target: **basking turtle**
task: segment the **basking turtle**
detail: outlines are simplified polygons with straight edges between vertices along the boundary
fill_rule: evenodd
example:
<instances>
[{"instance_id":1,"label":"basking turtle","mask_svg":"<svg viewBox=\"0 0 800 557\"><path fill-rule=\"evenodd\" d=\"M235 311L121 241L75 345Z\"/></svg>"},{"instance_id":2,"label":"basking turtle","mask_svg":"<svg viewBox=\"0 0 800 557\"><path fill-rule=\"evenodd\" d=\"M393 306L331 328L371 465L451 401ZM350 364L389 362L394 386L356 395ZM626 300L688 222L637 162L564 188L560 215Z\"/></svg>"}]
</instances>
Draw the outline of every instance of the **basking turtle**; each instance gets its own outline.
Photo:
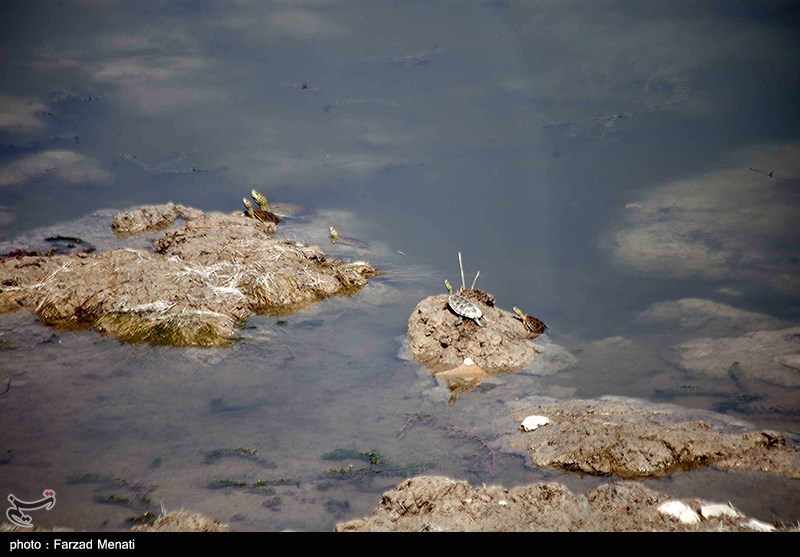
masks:
<instances>
[{"instance_id":1,"label":"basking turtle","mask_svg":"<svg viewBox=\"0 0 800 557\"><path fill-rule=\"evenodd\" d=\"M254 209L250 200L243 198L242 201L245 207L245 214L249 217L265 222L271 222L277 224L280 220L278 216L268 211L260 209Z\"/></svg>"},{"instance_id":2,"label":"basking turtle","mask_svg":"<svg viewBox=\"0 0 800 557\"><path fill-rule=\"evenodd\" d=\"M449 293L448 305L451 310L459 316L456 326L462 322L462 316L472 320L479 326L482 326L480 319L483 315L482 310L470 300L459 294L454 293L452 286L446 278L445 285Z\"/></svg>"},{"instance_id":3,"label":"basking turtle","mask_svg":"<svg viewBox=\"0 0 800 557\"><path fill-rule=\"evenodd\" d=\"M361 240L355 238L347 237L340 236L338 232L334 227L330 226L329 228L330 236L330 241L332 244L339 243L362 249L369 247L367 243Z\"/></svg>"},{"instance_id":4,"label":"basking turtle","mask_svg":"<svg viewBox=\"0 0 800 557\"><path fill-rule=\"evenodd\" d=\"M263 213L264 218L258 219L261 220L278 223L280 219L271 209L266 196L252 188L251 190L251 196L258 206L258 210L256 210L257 216L259 211Z\"/></svg>"},{"instance_id":5,"label":"basking turtle","mask_svg":"<svg viewBox=\"0 0 800 557\"><path fill-rule=\"evenodd\" d=\"M292 202L284 202L268 203L266 196L254 189L251 189L251 196L261 210L269 211L282 219L300 216L308 212L308 208L300 203Z\"/></svg>"},{"instance_id":6,"label":"basking turtle","mask_svg":"<svg viewBox=\"0 0 800 557\"><path fill-rule=\"evenodd\" d=\"M538 336L545 332L547 326L540 320L532 315L528 315L523 312L518 307L514 306L513 310L521 320L526 330L535 335Z\"/></svg>"},{"instance_id":7,"label":"basking turtle","mask_svg":"<svg viewBox=\"0 0 800 557\"><path fill-rule=\"evenodd\" d=\"M258 205L259 209L268 211L270 210L268 201L266 196L254 189L251 189L251 196L254 202Z\"/></svg>"}]
</instances>

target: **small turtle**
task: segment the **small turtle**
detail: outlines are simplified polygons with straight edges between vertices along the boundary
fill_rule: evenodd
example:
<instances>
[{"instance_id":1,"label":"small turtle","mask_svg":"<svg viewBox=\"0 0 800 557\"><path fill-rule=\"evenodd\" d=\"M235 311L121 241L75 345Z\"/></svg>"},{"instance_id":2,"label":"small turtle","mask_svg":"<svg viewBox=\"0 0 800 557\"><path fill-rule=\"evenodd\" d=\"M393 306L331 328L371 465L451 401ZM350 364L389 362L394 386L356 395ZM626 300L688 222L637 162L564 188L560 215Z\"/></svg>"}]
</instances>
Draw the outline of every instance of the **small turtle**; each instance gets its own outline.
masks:
<instances>
[{"instance_id":1,"label":"small turtle","mask_svg":"<svg viewBox=\"0 0 800 557\"><path fill-rule=\"evenodd\" d=\"M523 312L518 307L514 306L513 310L521 320L526 330L535 335L538 336L545 332L547 326L540 320L532 315L528 315Z\"/></svg>"},{"instance_id":2,"label":"small turtle","mask_svg":"<svg viewBox=\"0 0 800 557\"><path fill-rule=\"evenodd\" d=\"M250 200L243 198L242 201L245 207L245 212L246 216L265 222L271 222L277 224L280 220L278 216L268 211L260 209L254 209Z\"/></svg>"},{"instance_id":3,"label":"small turtle","mask_svg":"<svg viewBox=\"0 0 800 557\"><path fill-rule=\"evenodd\" d=\"M268 220L272 222L278 223L280 219L271 209L266 196L259 192L254 189L251 189L251 196L258 206L259 209L256 211L262 211L267 218L262 220Z\"/></svg>"},{"instance_id":4,"label":"small turtle","mask_svg":"<svg viewBox=\"0 0 800 557\"><path fill-rule=\"evenodd\" d=\"M347 237L340 236L337 230L332 226L329 227L330 238L330 242L333 244L339 243L362 249L369 247L367 243L361 240L355 238Z\"/></svg>"},{"instance_id":5,"label":"small turtle","mask_svg":"<svg viewBox=\"0 0 800 557\"><path fill-rule=\"evenodd\" d=\"M449 293L448 305L451 310L459 316L456 326L462 322L462 316L472 320L479 326L482 326L480 319L483 315L482 310L470 300L459 294L454 293L452 286L446 278L445 285Z\"/></svg>"}]
</instances>

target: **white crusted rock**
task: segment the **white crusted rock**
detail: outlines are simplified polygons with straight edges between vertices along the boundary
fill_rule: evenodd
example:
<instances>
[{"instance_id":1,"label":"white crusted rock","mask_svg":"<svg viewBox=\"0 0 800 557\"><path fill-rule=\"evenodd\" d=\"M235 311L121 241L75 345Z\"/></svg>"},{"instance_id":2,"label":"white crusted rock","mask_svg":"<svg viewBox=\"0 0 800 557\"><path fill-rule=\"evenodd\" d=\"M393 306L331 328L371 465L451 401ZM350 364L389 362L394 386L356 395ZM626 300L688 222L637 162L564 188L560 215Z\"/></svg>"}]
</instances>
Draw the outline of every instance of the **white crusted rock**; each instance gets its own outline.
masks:
<instances>
[{"instance_id":1,"label":"white crusted rock","mask_svg":"<svg viewBox=\"0 0 800 557\"><path fill-rule=\"evenodd\" d=\"M679 520L682 524L691 524L700 522L701 520L700 516L687 505L679 501L668 501L658 507L659 512Z\"/></svg>"},{"instance_id":2,"label":"white crusted rock","mask_svg":"<svg viewBox=\"0 0 800 557\"><path fill-rule=\"evenodd\" d=\"M532 431L536 429L541 426L551 423L548 417L536 415L532 415L525 418L521 424L521 429L524 431Z\"/></svg>"},{"instance_id":3,"label":"white crusted rock","mask_svg":"<svg viewBox=\"0 0 800 557\"><path fill-rule=\"evenodd\" d=\"M762 532L771 532L775 530L774 526L768 523L755 519L751 519L744 525L747 527L755 531Z\"/></svg>"},{"instance_id":4,"label":"white crusted rock","mask_svg":"<svg viewBox=\"0 0 800 557\"><path fill-rule=\"evenodd\" d=\"M740 512L728 504L721 504L716 503L712 504L705 504L700 507L700 515L705 519L714 518L724 516L735 518L743 516Z\"/></svg>"}]
</instances>

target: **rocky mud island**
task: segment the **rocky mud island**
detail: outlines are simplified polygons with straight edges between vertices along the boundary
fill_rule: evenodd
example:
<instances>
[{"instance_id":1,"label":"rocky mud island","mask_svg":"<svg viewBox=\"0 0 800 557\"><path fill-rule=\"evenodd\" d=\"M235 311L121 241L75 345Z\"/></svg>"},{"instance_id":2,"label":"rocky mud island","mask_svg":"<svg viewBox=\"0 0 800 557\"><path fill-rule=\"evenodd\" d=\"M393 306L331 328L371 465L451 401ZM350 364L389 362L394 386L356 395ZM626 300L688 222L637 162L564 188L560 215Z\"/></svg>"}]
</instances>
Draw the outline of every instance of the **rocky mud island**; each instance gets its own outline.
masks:
<instances>
[{"instance_id":1,"label":"rocky mud island","mask_svg":"<svg viewBox=\"0 0 800 557\"><path fill-rule=\"evenodd\" d=\"M111 225L117 235L124 237L167 228L180 218L184 226L167 230L154 241L151 250L125 248L50 256L18 250L0 260L0 311L31 310L46 324L63 328L89 327L123 341L199 347L224 346L234 341L239 326L253 314L284 315L329 296L351 294L364 286L378 271L367 262L347 263L326 257L320 247L275 236L277 224L240 214L207 213L180 205L167 204L139 208L117 214Z\"/></svg>"}]
</instances>

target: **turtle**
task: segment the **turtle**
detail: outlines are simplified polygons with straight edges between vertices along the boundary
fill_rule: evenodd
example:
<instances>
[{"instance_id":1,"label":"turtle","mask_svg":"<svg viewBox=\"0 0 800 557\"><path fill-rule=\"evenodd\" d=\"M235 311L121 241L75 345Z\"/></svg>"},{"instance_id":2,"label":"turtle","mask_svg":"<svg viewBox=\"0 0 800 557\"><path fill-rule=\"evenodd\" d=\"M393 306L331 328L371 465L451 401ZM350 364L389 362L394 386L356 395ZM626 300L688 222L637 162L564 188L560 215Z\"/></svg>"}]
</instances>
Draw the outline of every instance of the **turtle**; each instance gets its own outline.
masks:
<instances>
[{"instance_id":1,"label":"turtle","mask_svg":"<svg viewBox=\"0 0 800 557\"><path fill-rule=\"evenodd\" d=\"M520 318L526 330L535 335L538 336L546 331L547 327L541 320L531 315L526 314L518 307L514 306L513 309L514 313Z\"/></svg>"},{"instance_id":2,"label":"turtle","mask_svg":"<svg viewBox=\"0 0 800 557\"><path fill-rule=\"evenodd\" d=\"M340 236L339 232L332 226L329 227L330 238L330 242L333 244L339 243L357 248L364 249L368 247L367 243L361 240L355 238Z\"/></svg>"},{"instance_id":3,"label":"turtle","mask_svg":"<svg viewBox=\"0 0 800 557\"><path fill-rule=\"evenodd\" d=\"M265 222L271 222L277 224L280 220L278 216L271 212L260 209L254 209L250 200L243 198L242 201L245 207L245 212L246 216Z\"/></svg>"},{"instance_id":4,"label":"turtle","mask_svg":"<svg viewBox=\"0 0 800 557\"><path fill-rule=\"evenodd\" d=\"M259 219L278 223L280 219L271 209L266 196L254 189L251 189L251 196L254 202L255 201L259 208L257 211L261 211L266 218Z\"/></svg>"},{"instance_id":5,"label":"turtle","mask_svg":"<svg viewBox=\"0 0 800 557\"><path fill-rule=\"evenodd\" d=\"M448 301L448 305L451 310L459 316L456 326L461 323L463 317L473 320L478 326L482 326L480 320L483 316L483 312L475 303L463 296L454 292L449 280L445 279L445 285L449 293Z\"/></svg>"}]
</instances>

